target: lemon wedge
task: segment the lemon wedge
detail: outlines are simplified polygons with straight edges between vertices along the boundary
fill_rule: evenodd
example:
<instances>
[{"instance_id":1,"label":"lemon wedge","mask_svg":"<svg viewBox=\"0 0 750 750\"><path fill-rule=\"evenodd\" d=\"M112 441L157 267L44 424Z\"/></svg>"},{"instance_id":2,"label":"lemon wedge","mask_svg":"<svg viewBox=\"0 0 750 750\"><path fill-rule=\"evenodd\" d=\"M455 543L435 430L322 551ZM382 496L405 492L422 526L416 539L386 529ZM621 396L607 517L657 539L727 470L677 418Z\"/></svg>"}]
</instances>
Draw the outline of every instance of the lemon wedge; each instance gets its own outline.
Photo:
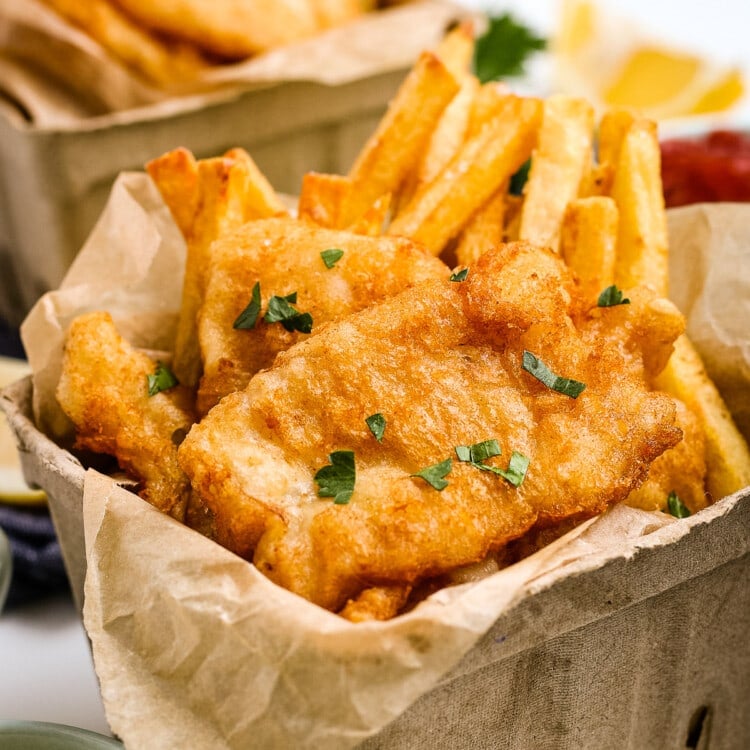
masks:
<instances>
[{"instance_id":1,"label":"lemon wedge","mask_svg":"<svg viewBox=\"0 0 750 750\"><path fill-rule=\"evenodd\" d=\"M4 414L0 411L0 503L31 505L45 503L46 497L43 491L30 489L24 480L13 435ZM30 370L28 364L23 361L0 357L0 388L13 382L28 374Z\"/></svg>"},{"instance_id":2,"label":"lemon wedge","mask_svg":"<svg viewBox=\"0 0 750 750\"><path fill-rule=\"evenodd\" d=\"M741 69L718 64L699 55L672 47L647 35L641 28L605 10L590 0L563 0L559 25L551 44L558 86L563 92L587 97L601 109L614 106L637 109L651 118L659 120L720 113L728 110L740 101L746 93Z\"/></svg>"}]
</instances>

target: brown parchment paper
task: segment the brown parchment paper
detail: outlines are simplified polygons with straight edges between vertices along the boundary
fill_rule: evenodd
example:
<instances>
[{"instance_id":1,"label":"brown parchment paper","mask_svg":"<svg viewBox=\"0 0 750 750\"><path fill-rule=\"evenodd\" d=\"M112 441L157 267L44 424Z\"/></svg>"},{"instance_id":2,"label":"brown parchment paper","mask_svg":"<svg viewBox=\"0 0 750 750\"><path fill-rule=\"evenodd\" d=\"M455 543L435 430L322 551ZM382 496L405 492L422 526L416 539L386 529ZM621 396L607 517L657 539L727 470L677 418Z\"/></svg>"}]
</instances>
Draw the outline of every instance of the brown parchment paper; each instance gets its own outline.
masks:
<instances>
[{"instance_id":1,"label":"brown parchment paper","mask_svg":"<svg viewBox=\"0 0 750 750\"><path fill-rule=\"evenodd\" d=\"M240 91L292 81L310 81L334 86L385 72L409 68L422 50L435 47L448 25L457 19L480 16L447 0L423 0L363 15L351 22L313 37L234 64L211 66L193 80L171 90L158 89L134 73L87 35L65 21L39 0L14 0L0 3L0 89L23 110L36 128L65 129L89 128L94 117L97 127L168 116L177 112L199 108L212 101L235 95Z\"/></svg>"},{"instance_id":2,"label":"brown parchment paper","mask_svg":"<svg viewBox=\"0 0 750 750\"><path fill-rule=\"evenodd\" d=\"M669 544L726 509L720 503L679 522L666 515L620 507L581 526L532 557L480 581L439 591L409 613L387 622L353 625L272 584L248 563L160 513L101 474L86 472L83 505L87 566L84 613L110 728L131 748L351 748L384 727L439 681L472 647L503 612L561 578L593 570L614 557L628 557L641 547ZM89 309L108 309L133 344L152 349L170 349L180 294L184 244L150 179L143 173L124 173L117 179L105 211L60 288L38 301L21 328L34 377L34 411L38 426L64 444L69 426L53 398L59 375L64 330L73 316ZM697 206L671 214L673 296L684 305L697 332L707 323L696 300L732 290L746 300L750 267L750 206ZM738 306L712 307L710 329L737 331L733 339L722 333L718 343L743 352L739 368L746 367L750 326L730 327L724 316L736 317ZM685 250L681 232L692 238L707 221L713 241ZM737 247L731 264L721 252L712 253L715 242ZM717 342L707 333L701 350L710 353ZM748 394L748 379L738 389Z\"/></svg>"}]
</instances>

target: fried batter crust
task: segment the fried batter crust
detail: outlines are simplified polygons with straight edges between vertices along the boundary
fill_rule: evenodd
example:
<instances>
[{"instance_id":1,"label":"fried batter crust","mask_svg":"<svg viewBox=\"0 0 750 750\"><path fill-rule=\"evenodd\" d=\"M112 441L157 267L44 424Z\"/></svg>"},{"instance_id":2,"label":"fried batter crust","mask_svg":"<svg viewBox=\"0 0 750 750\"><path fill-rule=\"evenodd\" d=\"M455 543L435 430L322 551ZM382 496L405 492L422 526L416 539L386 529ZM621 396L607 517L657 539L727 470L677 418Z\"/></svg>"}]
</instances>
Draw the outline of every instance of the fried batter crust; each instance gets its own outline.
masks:
<instances>
[{"instance_id":1,"label":"fried batter crust","mask_svg":"<svg viewBox=\"0 0 750 750\"><path fill-rule=\"evenodd\" d=\"M314 334L324 323L336 320L395 294L422 280L448 278L448 267L411 240L400 238L375 238L315 227L302 222L282 219L267 219L250 222L236 232L216 242L212 247L212 261L202 308L199 314L199 339L204 373L199 386L197 409L203 415L227 394L244 388L256 371L271 366L276 355L308 334L285 330L281 323L265 323L262 318L270 297L297 293L296 310L312 314ZM253 329L234 330L233 323L250 301L253 285L260 282L262 311ZM332 268L327 268L320 253L328 249L343 249L343 255Z\"/></svg>"},{"instance_id":2,"label":"fried batter crust","mask_svg":"<svg viewBox=\"0 0 750 750\"><path fill-rule=\"evenodd\" d=\"M189 430L195 420L191 406L193 393L180 385L149 397L147 376L155 371L156 363L144 353L136 350L121 337L108 313L94 312L79 316L71 324L67 333L62 372L55 395L62 409L75 425L76 433L75 447L115 456L121 468L142 483L141 496L161 511L183 521L191 486L177 461L177 444Z\"/></svg>"},{"instance_id":3,"label":"fried batter crust","mask_svg":"<svg viewBox=\"0 0 750 750\"><path fill-rule=\"evenodd\" d=\"M585 310L570 272L550 251L515 242L484 254L463 282L425 282L375 306L325 327L316 335L279 354L273 367L254 376L245 390L228 395L190 434L179 449L179 462L214 515L218 539L230 549L251 560L275 582L335 612L367 588L410 585L484 559L536 524L592 515L621 500L643 481L653 460L681 439L672 398L649 390L642 361L644 346L681 327L679 313L669 304L655 307L643 296L634 296L633 304L605 310ZM410 474L453 456L455 447L497 438L503 454L486 462L504 468L514 450L531 459L526 479L517 489L497 475L454 460L442 492ZM314 474L335 450L355 451L356 486L349 505L338 505L317 496ZM555 374L585 382L586 389L575 399L551 390L521 367L524 349L538 355ZM381 443L370 434L364 419L380 411L388 423Z\"/></svg>"}]
</instances>

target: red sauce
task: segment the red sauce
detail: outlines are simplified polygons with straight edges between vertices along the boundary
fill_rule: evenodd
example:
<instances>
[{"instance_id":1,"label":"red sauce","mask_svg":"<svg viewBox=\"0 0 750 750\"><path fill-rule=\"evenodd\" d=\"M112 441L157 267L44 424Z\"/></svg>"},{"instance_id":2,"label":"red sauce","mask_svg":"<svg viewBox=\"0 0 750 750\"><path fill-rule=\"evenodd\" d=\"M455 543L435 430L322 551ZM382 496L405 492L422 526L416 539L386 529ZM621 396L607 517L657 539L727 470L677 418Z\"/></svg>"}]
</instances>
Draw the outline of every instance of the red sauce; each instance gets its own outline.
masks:
<instances>
[{"instance_id":1,"label":"red sauce","mask_svg":"<svg viewBox=\"0 0 750 750\"><path fill-rule=\"evenodd\" d=\"M750 202L750 134L733 131L718 130L696 139L672 139L661 142L662 164L662 178L666 206L671 207L701 202Z\"/></svg>"}]
</instances>

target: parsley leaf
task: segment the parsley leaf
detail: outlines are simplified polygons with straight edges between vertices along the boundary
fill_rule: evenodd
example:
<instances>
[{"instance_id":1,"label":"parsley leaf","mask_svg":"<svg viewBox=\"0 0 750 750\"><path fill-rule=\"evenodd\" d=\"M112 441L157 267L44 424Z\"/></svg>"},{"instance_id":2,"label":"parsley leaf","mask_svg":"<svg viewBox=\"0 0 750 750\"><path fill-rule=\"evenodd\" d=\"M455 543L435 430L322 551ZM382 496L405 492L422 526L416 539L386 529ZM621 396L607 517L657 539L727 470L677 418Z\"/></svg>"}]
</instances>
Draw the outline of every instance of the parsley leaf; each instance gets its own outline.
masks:
<instances>
[{"instance_id":1,"label":"parsley leaf","mask_svg":"<svg viewBox=\"0 0 750 750\"><path fill-rule=\"evenodd\" d=\"M501 455L501 451L497 439L490 439L468 446L457 446L455 449L458 460L463 462L478 463L492 457Z\"/></svg>"},{"instance_id":2,"label":"parsley leaf","mask_svg":"<svg viewBox=\"0 0 750 750\"><path fill-rule=\"evenodd\" d=\"M169 368L160 361L157 361L155 372L147 375L148 393L149 397L178 385L178 380Z\"/></svg>"},{"instance_id":3,"label":"parsley leaf","mask_svg":"<svg viewBox=\"0 0 750 750\"><path fill-rule=\"evenodd\" d=\"M473 64L475 72L481 83L510 76L518 76L524 73L524 63L532 53L546 49L546 40L538 36L530 29L514 18L511 14L506 13L501 16L490 18L486 32L476 40Z\"/></svg>"},{"instance_id":4,"label":"parsley leaf","mask_svg":"<svg viewBox=\"0 0 750 750\"><path fill-rule=\"evenodd\" d=\"M331 464L323 467L316 472L314 479L318 486L318 497L334 497L334 504L340 505L348 503L353 493L356 475L354 452L346 450L333 451L329 456Z\"/></svg>"},{"instance_id":5,"label":"parsley leaf","mask_svg":"<svg viewBox=\"0 0 750 750\"><path fill-rule=\"evenodd\" d=\"M293 307L291 303L296 303L297 293L295 292L284 297L275 295L269 299L268 308L264 316L264 321L268 323L281 322L282 326L288 331L298 331L304 333L310 333L312 328L312 316L308 313L302 313Z\"/></svg>"},{"instance_id":6,"label":"parsley leaf","mask_svg":"<svg viewBox=\"0 0 750 750\"><path fill-rule=\"evenodd\" d=\"M586 386L584 383L568 378L558 376L551 372L544 362L528 351L524 350L522 365L523 369L530 373L549 388L572 398L576 398L582 393Z\"/></svg>"},{"instance_id":7,"label":"parsley leaf","mask_svg":"<svg viewBox=\"0 0 750 750\"><path fill-rule=\"evenodd\" d=\"M467 278L469 270L468 267L457 272L451 273L449 280L452 282L462 282Z\"/></svg>"},{"instance_id":8,"label":"parsley leaf","mask_svg":"<svg viewBox=\"0 0 750 750\"><path fill-rule=\"evenodd\" d=\"M458 460L469 463L476 468L483 471L488 471L501 476L517 488L524 480L529 464L529 458L514 450L511 456L508 469L504 469L482 463L489 458L501 455L501 450L497 440L491 439L469 446L457 446L455 449Z\"/></svg>"},{"instance_id":9,"label":"parsley leaf","mask_svg":"<svg viewBox=\"0 0 750 750\"><path fill-rule=\"evenodd\" d=\"M669 495L667 501L668 509L671 515L677 518L686 518L691 515L690 511L676 493L673 490Z\"/></svg>"},{"instance_id":10,"label":"parsley leaf","mask_svg":"<svg viewBox=\"0 0 750 750\"><path fill-rule=\"evenodd\" d=\"M531 166L531 158L527 159L511 177L509 185L509 193L512 195L521 196L528 178Z\"/></svg>"},{"instance_id":11,"label":"parsley leaf","mask_svg":"<svg viewBox=\"0 0 750 750\"><path fill-rule=\"evenodd\" d=\"M450 473L452 466L452 460L449 458L439 463L428 467L416 473L409 475L412 477L417 477L422 479L432 486L436 490L441 491L447 487L449 483L443 478Z\"/></svg>"},{"instance_id":12,"label":"parsley leaf","mask_svg":"<svg viewBox=\"0 0 750 750\"><path fill-rule=\"evenodd\" d=\"M256 282L252 290L251 299L246 307L234 321L233 328L238 329L251 329L255 326L261 307L260 284Z\"/></svg>"},{"instance_id":13,"label":"parsley leaf","mask_svg":"<svg viewBox=\"0 0 750 750\"><path fill-rule=\"evenodd\" d=\"M321 251L320 255L326 267L330 269L344 256L344 250L337 248L332 248Z\"/></svg>"},{"instance_id":14,"label":"parsley leaf","mask_svg":"<svg viewBox=\"0 0 750 750\"><path fill-rule=\"evenodd\" d=\"M600 307L606 307L620 305L630 304L630 298L624 298L621 290L615 285L611 285L602 291L598 298L597 305Z\"/></svg>"},{"instance_id":15,"label":"parsley leaf","mask_svg":"<svg viewBox=\"0 0 750 750\"><path fill-rule=\"evenodd\" d=\"M386 426L386 421L384 417L381 413L376 413L364 419L372 434L378 442L382 442L383 437Z\"/></svg>"}]
</instances>

